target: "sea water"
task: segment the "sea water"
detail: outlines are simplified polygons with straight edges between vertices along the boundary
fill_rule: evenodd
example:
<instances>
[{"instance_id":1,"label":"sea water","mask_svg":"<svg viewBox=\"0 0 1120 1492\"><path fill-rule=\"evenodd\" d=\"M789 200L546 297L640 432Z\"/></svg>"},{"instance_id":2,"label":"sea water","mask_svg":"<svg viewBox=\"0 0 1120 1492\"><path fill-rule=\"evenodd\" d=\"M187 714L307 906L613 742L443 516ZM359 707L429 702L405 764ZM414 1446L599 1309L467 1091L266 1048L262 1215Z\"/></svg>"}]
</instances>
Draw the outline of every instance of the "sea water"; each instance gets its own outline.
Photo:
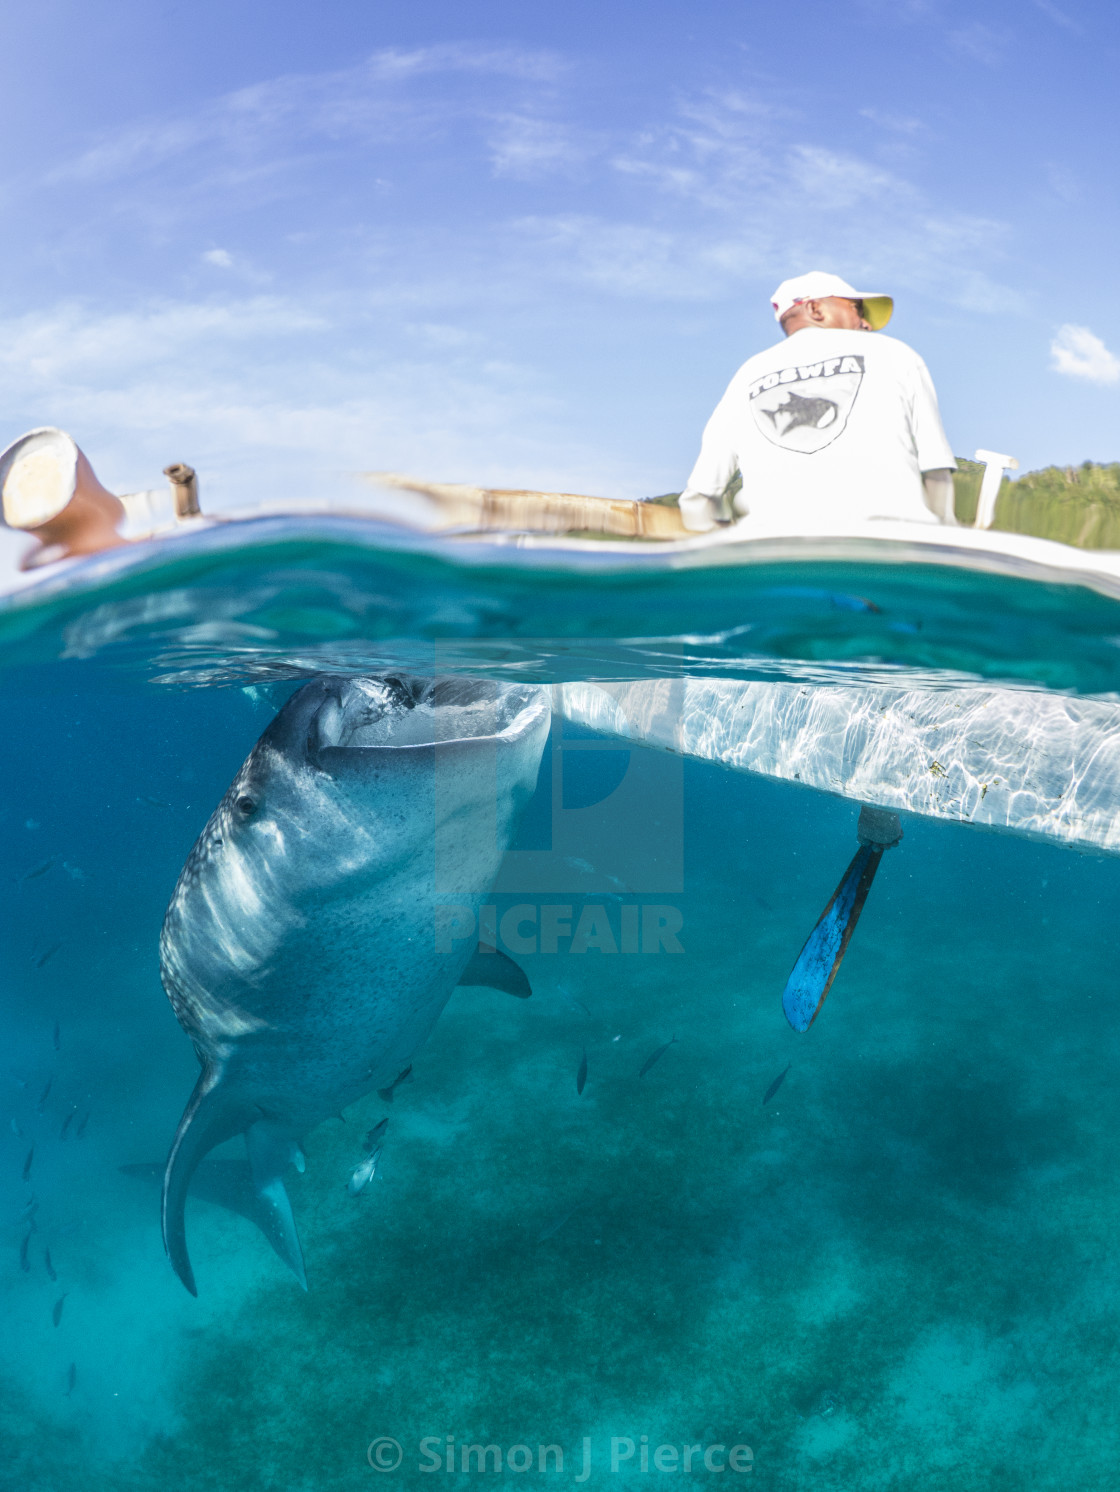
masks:
<instances>
[{"instance_id":1,"label":"sea water","mask_svg":"<svg viewBox=\"0 0 1120 1492\"><path fill-rule=\"evenodd\" d=\"M762 570L566 569L488 552L468 562L291 530L260 545L109 564L0 616L3 742L0 1142L0 1487L65 1492L164 1489L283 1492L387 1486L726 1484L772 1489L1110 1487L1119 1450L1115 1407L1120 1026L1114 989L1120 861L913 816L883 864L842 968L811 1031L796 1035L780 1009L788 971L855 849L856 803L595 736L558 720L494 910L534 988L529 1001L478 988L456 992L390 1105L372 1095L306 1137L307 1171L290 1182L309 1273L305 1295L248 1220L200 1195L188 1204L197 1301L174 1278L159 1243L159 1172L198 1066L159 986L157 941L162 914L187 852L251 746L287 695L312 674L405 666L535 679L708 676L1006 683L1103 695L1116 691L1117 604L1089 590L986 576L834 563ZM390 1118L380 1176L357 1198L345 1188L367 1129ZM583 915L599 946L571 951Z\"/></svg>"}]
</instances>

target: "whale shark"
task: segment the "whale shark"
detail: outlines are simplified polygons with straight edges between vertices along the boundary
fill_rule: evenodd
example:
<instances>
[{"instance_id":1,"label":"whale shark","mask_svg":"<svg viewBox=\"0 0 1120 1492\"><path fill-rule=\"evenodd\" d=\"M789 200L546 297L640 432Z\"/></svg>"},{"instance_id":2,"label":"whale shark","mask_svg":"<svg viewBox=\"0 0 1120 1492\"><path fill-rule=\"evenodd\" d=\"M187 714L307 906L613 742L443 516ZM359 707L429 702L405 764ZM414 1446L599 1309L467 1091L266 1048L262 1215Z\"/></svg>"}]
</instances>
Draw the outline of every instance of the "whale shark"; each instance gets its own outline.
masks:
<instances>
[{"instance_id":1,"label":"whale shark","mask_svg":"<svg viewBox=\"0 0 1120 1492\"><path fill-rule=\"evenodd\" d=\"M456 677L395 675L317 678L292 696L253 747L187 858L166 911L160 938L160 976L176 1016L193 1043L202 1069L172 1143L163 1178L162 1233L171 1264L188 1291L198 1294L185 1233L185 1205L192 1174L214 1146L244 1134L258 1210L268 1213L268 1239L306 1289L303 1255L283 1177L289 1163L303 1169L301 1139L318 1124L371 1091L388 1086L410 1064L458 983L493 985L522 996L530 992L524 973L503 955L440 933L440 907L448 896L477 915L535 785L552 714L547 687Z\"/></svg>"}]
</instances>

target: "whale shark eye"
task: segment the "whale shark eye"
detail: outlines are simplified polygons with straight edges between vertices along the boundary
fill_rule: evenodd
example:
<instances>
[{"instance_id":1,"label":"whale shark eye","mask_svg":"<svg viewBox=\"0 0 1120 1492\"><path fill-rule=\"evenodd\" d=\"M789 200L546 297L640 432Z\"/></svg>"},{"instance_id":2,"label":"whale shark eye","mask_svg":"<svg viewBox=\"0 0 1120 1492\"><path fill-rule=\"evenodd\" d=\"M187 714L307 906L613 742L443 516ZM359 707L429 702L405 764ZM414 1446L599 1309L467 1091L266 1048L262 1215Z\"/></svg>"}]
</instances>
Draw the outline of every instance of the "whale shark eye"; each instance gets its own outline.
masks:
<instances>
[{"instance_id":1,"label":"whale shark eye","mask_svg":"<svg viewBox=\"0 0 1120 1492\"><path fill-rule=\"evenodd\" d=\"M241 795L236 799L235 806L239 813L245 817L249 817L255 812L257 805L254 799L247 795Z\"/></svg>"}]
</instances>

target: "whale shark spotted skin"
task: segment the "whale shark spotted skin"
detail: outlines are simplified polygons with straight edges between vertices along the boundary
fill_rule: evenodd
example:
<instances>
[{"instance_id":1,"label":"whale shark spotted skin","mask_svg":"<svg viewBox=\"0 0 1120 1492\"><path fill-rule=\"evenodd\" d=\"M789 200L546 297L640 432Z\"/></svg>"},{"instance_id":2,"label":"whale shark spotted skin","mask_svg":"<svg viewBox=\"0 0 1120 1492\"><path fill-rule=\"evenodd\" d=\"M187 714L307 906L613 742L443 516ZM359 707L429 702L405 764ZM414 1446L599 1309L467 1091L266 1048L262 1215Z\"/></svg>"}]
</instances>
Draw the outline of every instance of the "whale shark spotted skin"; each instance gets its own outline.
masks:
<instances>
[{"instance_id":1,"label":"whale shark spotted skin","mask_svg":"<svg viewBox=\"0 0 1120 1492\"><path fill-rule=\"evenodd\" d=\"M186 860L165 916L160 942L161 978L178 1019L193 1041L202 1071L175 1135L163 1179L163 1238L172 1264L188 1291L197 1293L185 1237L185 1202L192 1174L203 1156L225 1139L244 1133L258 1204L268 1212L270 1239L306 1289L302 1254L282 1176L306 1132L367 1092L390 1085L424 1042L457 982L492 983L527 994L523 973L490 954L470 968L472 941L437 937L437 907L442 900L479 910L534 786L550 722L549 692L544 687L451 677L430 679L394 676L316 679L293 696L257 742Z\"/></svg>"}]
</instances>

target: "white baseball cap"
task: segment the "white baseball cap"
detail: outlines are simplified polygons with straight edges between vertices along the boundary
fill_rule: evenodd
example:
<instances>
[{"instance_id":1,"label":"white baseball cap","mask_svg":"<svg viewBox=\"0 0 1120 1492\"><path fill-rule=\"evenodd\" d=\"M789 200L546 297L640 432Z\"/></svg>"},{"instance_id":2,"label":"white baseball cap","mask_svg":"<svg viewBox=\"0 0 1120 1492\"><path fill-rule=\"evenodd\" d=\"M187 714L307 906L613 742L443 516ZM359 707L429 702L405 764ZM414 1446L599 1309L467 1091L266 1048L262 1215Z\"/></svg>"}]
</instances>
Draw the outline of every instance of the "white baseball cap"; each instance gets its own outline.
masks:
<instances>
[{"instance_id":1,"label":"white baseball cap","mask_svg":"<svg viewBox=\"0 0 1120 1492\"><path fill-rule=\"evenodd\" d=\"M893 310L893 298L877 292L859 292L837 275L819 271L814 271L782 281L771 297L776 320L780 323L782 319L794 306L808 300L822 299L834 296L863 302L865 318L873 330L882 329L890 320Z\"/></svg>"}]
</instances>

